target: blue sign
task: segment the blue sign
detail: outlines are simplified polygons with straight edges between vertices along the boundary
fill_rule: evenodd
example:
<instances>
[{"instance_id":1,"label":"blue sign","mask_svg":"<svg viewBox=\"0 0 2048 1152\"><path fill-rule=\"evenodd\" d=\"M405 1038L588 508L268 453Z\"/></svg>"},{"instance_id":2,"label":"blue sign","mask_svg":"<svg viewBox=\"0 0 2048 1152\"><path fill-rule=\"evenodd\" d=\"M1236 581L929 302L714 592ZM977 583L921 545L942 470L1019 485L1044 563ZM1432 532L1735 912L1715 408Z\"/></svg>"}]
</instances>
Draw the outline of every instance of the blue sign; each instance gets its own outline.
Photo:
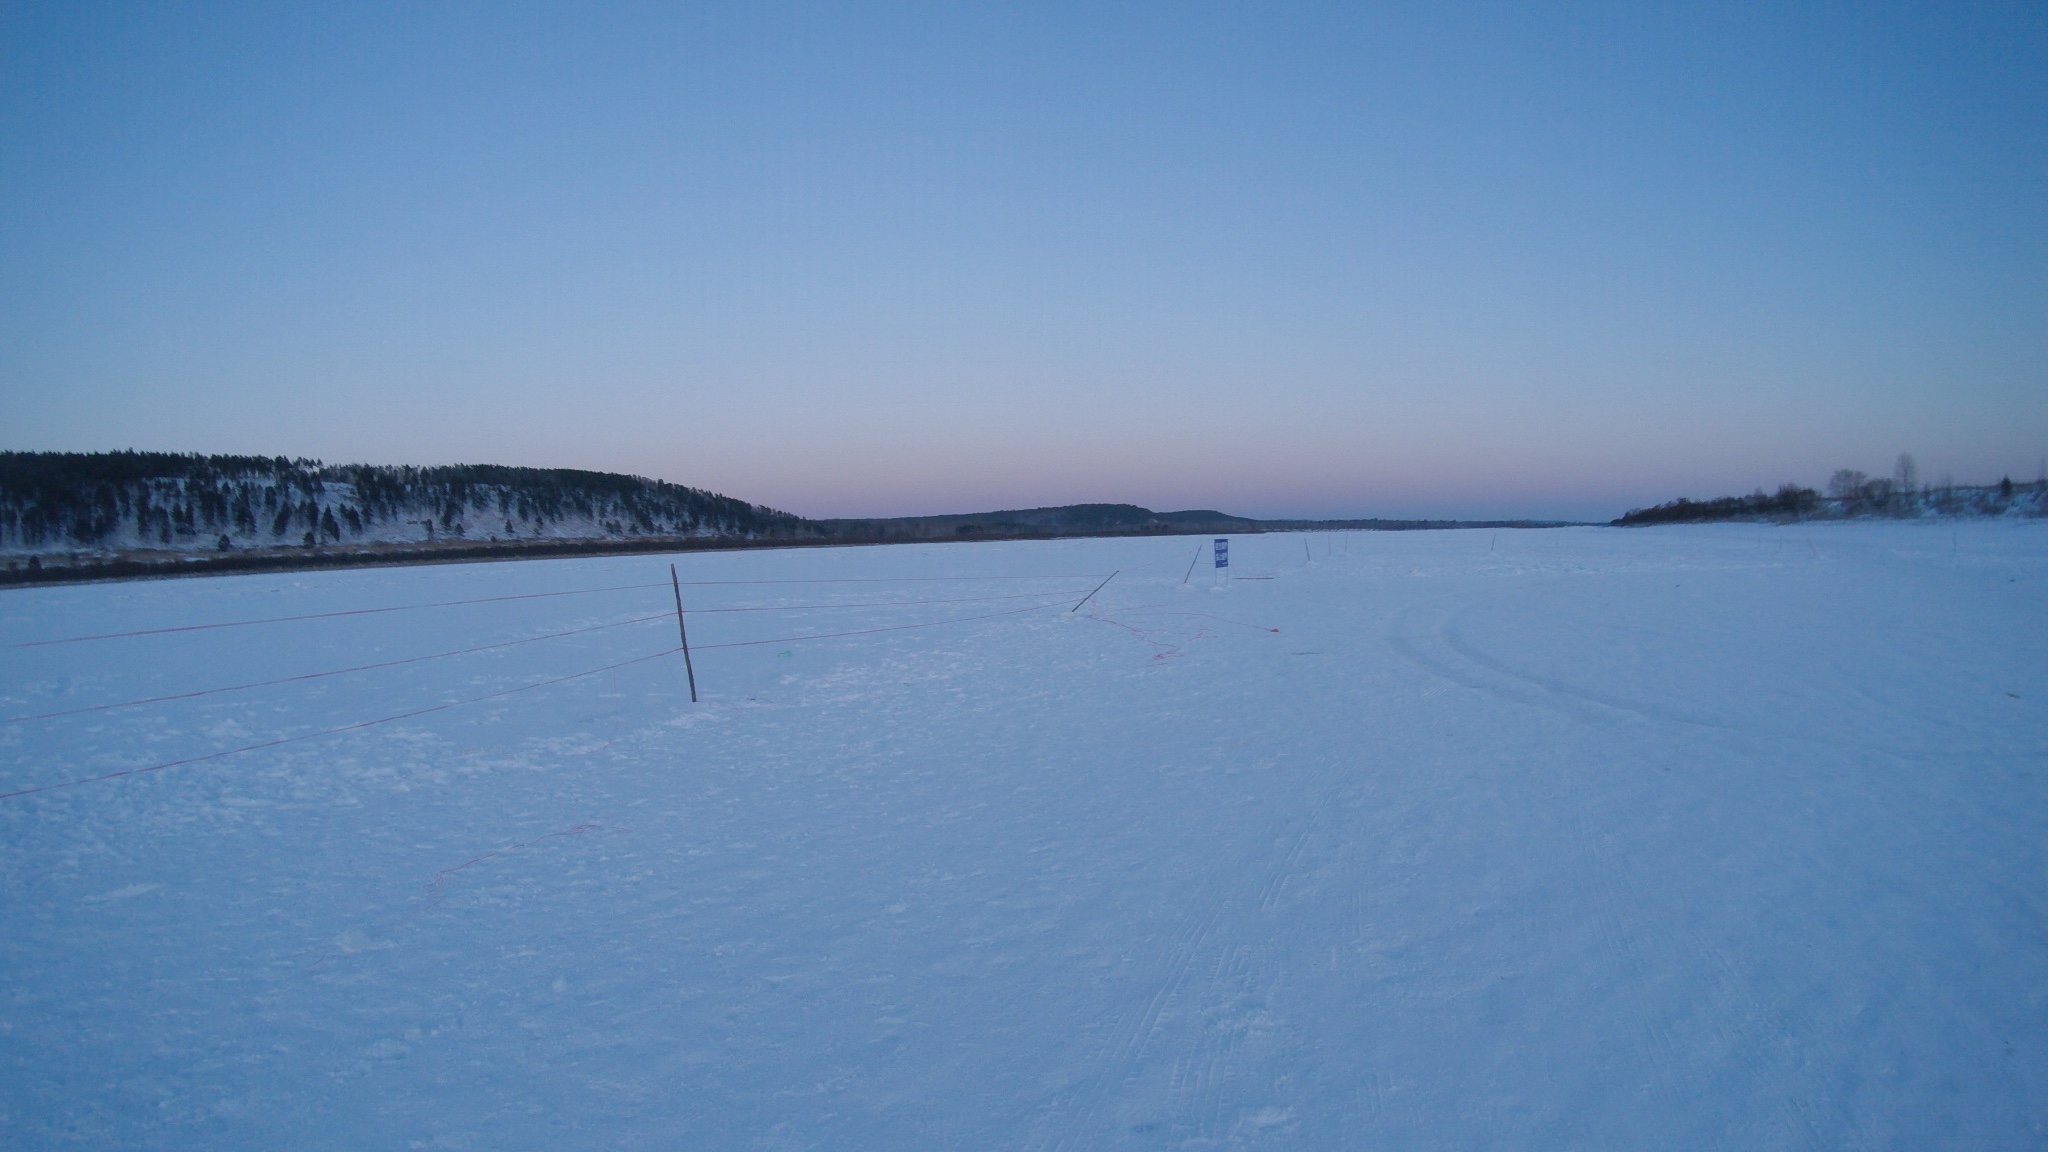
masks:
<instances>
[{"instance_id":1,"label":"blue sign","mask_svg":"<svg viewBox=\"0 0 2048 1152\"><path fill-rule=\"evenodd\" d=\"M1228 564L1228 538L1216 538L1214 542L1214 566L1218 569L1226 568Z\"/></svg>"}]
</instances>

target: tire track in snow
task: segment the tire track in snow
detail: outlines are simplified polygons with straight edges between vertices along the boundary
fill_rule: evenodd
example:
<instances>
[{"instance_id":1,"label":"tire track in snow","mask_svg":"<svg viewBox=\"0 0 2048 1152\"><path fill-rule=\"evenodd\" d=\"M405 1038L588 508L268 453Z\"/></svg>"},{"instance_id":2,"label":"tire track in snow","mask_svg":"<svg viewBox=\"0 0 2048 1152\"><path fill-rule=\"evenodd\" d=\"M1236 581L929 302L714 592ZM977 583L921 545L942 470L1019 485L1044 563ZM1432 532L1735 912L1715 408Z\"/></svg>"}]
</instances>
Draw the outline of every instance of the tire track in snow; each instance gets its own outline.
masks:
<instances>
[{"instance_id":1,"label":"tire track in snow","mask_svg":"<svg viewBox=\"0 0 2048 1152\"><path fill-rule=\"evenodd\" d=\"M1671 1115L1673 1106L1671 1078L1676 1063L1675 1045L1668 1026L1654 1010L1645 990L1651 967L1625 911L1633 902L1633 892L1610 850L1610 837L1586 818L1587 808L1574 777L1566 776L1561 797L1568 809L1576 840L1593 847L1593 882L1588 891L1588 910L1602 956L1606 958L1631 1021L1637 1060L1657 1114ZM1440 600L1431 605L1414 607L1400 613L1384 639L1399 656L1443 679L1512 702L1529 705L1604 729L1655 718L1596 698L1561 691L1539 679L1520 675L1465 644L1455 625L1474 610L1473 606ZM1417 618L1425 613L1436 618L1433 626L1418 625ZM1433 652L1425 652L1417 641L1425 636ZM1511 682L1503 686L1494 677L1505 677Z\"/></svg>"},{"instance_id":2,"label":"tire track in snow","mask_svg":"<svg viewBox=\"0 0 2048 1152\"><path fill-rule=\"evenodd\" d=\"M1719 718L1689 714L1673 709L1638 703L1581 688L1556 679L1516 668L1484 652L1466 640L1458 625L1475 610L1469 606L1442 622L1436 631L1444 647L1465 661L1493 673L1534 687L1547 695L1579 701L1657 721L1678 723L1732 731L1752 731L1754 727L1729 722Z\"/></svg>"},{"instance_id":3,"label":"tire track in snow","mask_svg":"<svg viewBox=\"0 0 2048 1152\"><path fill-rule=\"evenodd\" d=\"M1641 1081L1656 1115L1670 1117L1680 1105L1676 1078L1684 1075L1679 1047L1669 1022L1649 992L1655 966L1630 911L1639 901L1624 864L1612 851L1612 836L1587 816L1589 809L1577 775L1566 773L1558 796L1567 807L1575 841L1590 847L1592 881L1587 890L1590 919L1620 1002L1625 1008ZM1632 721L1653 721L1666 718L1523 674L1467 644L1456 626L1476 609L1469 604L1455 607L1430 630L1445 656L1437 660L1420 652L1409 638L1397 633L1387 638L1396 651L1439 675L1496 696L1528 704L1606 729ZM1505 688L1485 681L1488 672L1537 689ZM1476 669L1478 675L1465 674L1454 661ZM1403 615L1404 622L1418 614L1413 610Z\"/></svg>"},{"instance_id":4,"label":"tire track in snow","mask_svg":"<svg viewBox=\"0 0 2048 1152\"><path fill-rule=\"evenodd\" d=\"M1388 647L1403 659L1442 680L1510 702L1550 711L1599 727L1612 727L1619 718L1608 711L1596 712L1558 699L1555 694L1530 691L1519 685L1504 685L1468 670L1470 662L1456 659L1456 652L1441 657L1425 652L1401 626L1413 613L1403 613L1397 624L1383 638ZM1441 635L1432 635L1433 639L1441 643Z\"/></svg>"},{"instance_id":5,"label":"tire track in snow","mask_svg":"<svg viewBox=\"0 0 2048 1152\"><path fill-rule=\"evenodd\" d=\"M1680 724L1743 736L1773 738L1836 749L1850 747L1903 762L1938 755L1758 725L1739 724L1605 695L1518 668L1477 648L1458 626L1480 607L1467 603L1450 610L1433 631L1437 656L1416 646L1413 627L1390 630L1386 641L1400 656L1449 682L1607 728L1626 721ZM1599 831L1584 820L1577 788L1568 785L1564 796L1572 803L1582 841L1596 846L1598 889L1594 912L1606 949L1627 981L1631 1009L1643 1024L1637 1045L1653 1074L1649 1082L1660 1114L1668 1116L1683 1102L1670 1078L1677 1069L1677 1040L1652 1012L1643 985L1650 963L1621 910L1634 894ZM1830 1145L1822 1133L1823 1113L1815 1105L1812 1090L1794 1092L1785 1081L1785 1069L1770 1067L1757 1054L1770 1037L1751 1039L1745 1030L1728 1028L1725 1013L1714 1013L1714 1030L1743 1054L1734 1058L1759 1093L1772 1098L1789 1145L1813 1151ZM1739 1003L1743 1018L1783 1033L1790 1028L1779 1013L1749 990L1725 954L1690 929L1678 946L1693 968L1711 968L1713 981L1728 1001ZM1814 1021L1799 1031L1808 1045L1824 1050L1841 1044L1843 1027ZM1420 606L1406 610L1396 619L1405 626L1424 610ZM2016 755L2008 750L1970 749L1972 755ZM1512 688L1487 681L1488 673L1511 680Z\"/></svg>"},{"instance_id":6,"label":"tire track in snow","mask_svg":"<svg viewBox=\"0 0 2048 1152\"><path fill-rule=\"evenodd\" d=\"M1634 890L1609 848L1610 839L1584 817L1585 807L1574 777L1568 777L1562 796L1570 804L1578 839L1595 849L1593 915L1604 952L1612 958L1631 1012L1640 1025L1636 1042L1657 1112L1668 1117L1684 1101L1674 1095L1673 1075L1681 1073L1677 1040L1644 991L1651 965L1623 909L1634 901ZM1398 654L1446 681L1606 727L1622 718L1577 707L1567 701L1581 701L1653 722L1664 721L1745 733L1801 738L1798 734L1764 732L1609 698L1518 669L1475 648L1456 627L1476 609L1467 604L1443 619L1434 631L1445 657L1425 655L1403 631L1390 631L1386 641ZM1784 1131L1800 1148L1817 1149L1826 1146L1811 1110L1785 1091L1776 1074L1756 1057L1756 1043L1742 1030L1729 1030L1724 1013L1715 1013L1713 1026L1746 1075L1763 1093L1775 1095ZM1703 939L1696 930L1689 930L1679 946L1683 955L1710 969L1725 1002L1739 1001L1744 1018L1761 1022L1772 1014L1743 984L1724 953ZM1482 674L1490 672L1530 686L1542 694L1487 683ZM1404 625L1421 609L1410 609L1399 618ZM1478 676L1458 666L1474 667Z\"/></svg>"},{"instance_id":7,"label":"tire track in snow","mask_svg":"<svg viewBox=\"0 0 2048 1152\"><path fill-rule=\"evenodd\" d=\"M1474 688L1590 721L1597 713L1568 706L1563 701L1577 701L1656 723L1681 724L1747 736L1757 736L1836 749L1845 747L1904 761L1962 756L2017 758L2042 755L2047 748L2024 749L1946 746L1936 749L1908 749L1889 743L1867 743L1843 738L1838 734L1819 736L1797 729L1747 721L1742 722L1641 702L1584 688L1542 674L1523 670L1483 651L1465 637L1458 624L1476 609L1469 607L1442 623L1437 630L1444 647L1464 662L1538 690L1539 695L1507 691L1454 674L1450 669L1432 664L1428 658L1388 637L1399 652L1439 675ZM1872 700L1880 710L1890 706L1881 701Z\"/></svg>"}]
</instances>

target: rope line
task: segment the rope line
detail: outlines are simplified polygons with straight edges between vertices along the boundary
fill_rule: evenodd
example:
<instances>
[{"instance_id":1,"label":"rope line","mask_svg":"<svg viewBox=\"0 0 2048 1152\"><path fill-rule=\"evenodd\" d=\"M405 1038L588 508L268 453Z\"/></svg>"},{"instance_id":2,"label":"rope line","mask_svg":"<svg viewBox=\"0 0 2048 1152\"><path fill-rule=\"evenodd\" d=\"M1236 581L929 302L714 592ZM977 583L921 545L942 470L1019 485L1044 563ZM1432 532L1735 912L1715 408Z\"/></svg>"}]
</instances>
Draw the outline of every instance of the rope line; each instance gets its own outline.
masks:
<instances>
[{"instance_id":1,"label":"rope line","mask_svg":"<svg viewBox=\"0 0 2048 1152\"><path fill-rule=\"evenodd\" d=\"M505 847L484 853L460 864L438 870L433 876L428 887L430 891L438 892L447 877L483 862L533 845L552 838L565 837L581 835L594 828L603 826L594 822L587 822L574 825L566 829L545 833L527 841L518 842Z\"/></svg>"},{"instance_id":2,"label":"rope line","mask_svg":"<svg viewBox=\"0 0 2048 1152\"><path fill-rule=\"evenodd\" d=\"M247 752L277 747L368 728L525 692L660 658L681 651L678 647L584 671L540 681L476 697L426 707L403 713L294 736L285 737L215 752L36 787L0 793L0 801L209 761Z\"/></svg>"},{"instance_id":3,"label":"rope line","mask_svg":"<svg viewBox=\"0 0 2048 1152\"><path fill-rule=\"evenodd\" d=\"M665 612L615 622L543 634L536 636L448 651L248 683L5 718L0 720L2 726L196 698L321 679L339 675L389 668L494 650L670 618ZM811 605L797 605L693 610L693 614L711 614L819 610L877 607L910 607L934 604L974 603L1046 597L1050 592L999 596L910 601L882 601Z\"/></svg>"},{"instance_id":4,"label":"rope line","mask_svg":"<svg viewBox=\"0 0 2048 1152\"><path fill-rule=\"evenodd\" d=\"M918 600L879 601L777 606L727 608L687 609L689 615L793 611L877 607L907 607L937 604L976 603L1022 599L1043 598L1057 594L1050 592L983 597ZM1072 593L1057 593L1062 596Z\"/></svg>"},{"instance_id":5,"label":"rope line","mask_svg":"<svg viewBox=\"0 0 2048 1152\"><path fill-rule=\"evenodd\" d=\"M1186 653L1182 645L1154 640L1150 631L1103 614L1092 609L1090 615L1084 619L1111 625L1129 632L1154 649L1153 660L1163 660L1181 657ZM1208 636L1206 628L1198 628L1197 632L1186 639L1190 643Z\"/></svg>"},{"instance_id":6,"label":"rope line","mask_svg":"<svg viewBox=\"0 0 2048 1152\"><path fill-rule=\"evenodd\" d=\"M658 588L659 582L548 592L485 597L408 605L302 614L226 622L144 629L9 643L0 647L8 650L274 624L311 621L420 610ZM682 581L682 585L692 587L869 583L953 582L979 580L1072 580L1096 578L1095 574L1073 575L786 579Z\"/></svg>"},{"instance_id":7,"label":"rope line","mask_svg":"<svg viewBox=\"0 0 2048 1152\"><path fill-rule=\"evenodd\" d=\"M663 612L627 620L431 654L247 683L0 719L0 725L17 724L174 701L321 679L338 675L389 668L493 650L670 618L670 613ZM910 607L937 604L973 603L1047 597L1052 592L1001 596L910 601L889 601L691 610L692 614L741 613L879 607Z\"/></svg>"},{"instance_id":8,"label":"rope line","mask_svg":"<svg viewBox=\"0 0 2048 1152\"><path fill-rule=\"evenodd\" d=\"M1204 618L1270 633L1280 633L1279 628L1222 617L1210 613L1188 610L1181 607L1177 602L1162 602L1153 604L1122 607L1118 610L1128 615L1144 612L1162 612L1169 615L1180 615Z\"/></svg>"},{"instance_id":9,"label":"rope line","mask_svg":"<svg viewBox=\"0 0 2048 1152\"><path fill-rule=\"evenodd\" d=\"M1281 629L1260 624L1250 623L1222 617L1207 613L1183 610L1167 613L1174 615L1183 615L1203 618L1253 629L1257 631L1272 633L1279 633Z\"/></svg>"},{"instance_id":10,"label":"rope line","mask_svg":"<svg viewBox=\"0 0 2048 1152\"><path fill-rule=\"evenodd\" d=\"M1066 600L1062 599L1020 609L984 615L905 625L890 626L823 634L816 634L761 640L692 645L693 651L766 645L855 636L993 619L1043 610L1062 605Z\"/></svg>"},{"instance_id":11,"label":"rope line","mask_svg":"<svg viewBox=\"0 0 2048 1152\"><path fill-rule=\"evenodd\" d=\"M1011 575L857 578L827 578L681 581L682 586L721 586L787 584L889 583L985 581L992 580L1064 580L1097 579L1101 574L1049 574L1045 575Z\"/></svg>"},{"instance_id":12,"label":"rope line","mask_svg":"<svg viewBox=\"0 0 2048 1152\"><path fill-rule=\"evenodd\" d=\"M540 835L473 858L461 864L438 870L424 890L430 897L426 903L409 908L397 918L396 925L404 925L440 906L450 894L443 886L447 877L473 866L553 838L579 836L606 825L594 821L580 823L565 829ZM309 955L318 954L307 971L317 970L335 957L338 949L331 943L300 951L291 958L295 961ZM631 832L628 828L613 826L616 831Z\"/></svg>"},{"instance_id":13,"label":"rope line","mask_svg":"<svg viewBox=\"0 0 2048 1152\"><path fill-rule=\"evenodd\" d=\"M320 679L345 674L400 666L510 647L670 618L671 614L664 612L632 619L462 649L256 682L15 717L0 720L0 724L14 724L187 699Z\"/></svg>"},{"instance_id":14,"label":"rope line","mask_svg":"<svg viewBox=\"0 0 2048 1152\"><path fill-rule=\"evenodd\" d=\"M269 624L340 618L437 608L644 589L660 586L656 584L633 585L490 597L390 607L348 610L206 624L179 626L10 643L5 647L14 649L221 629Z\"/></svg>"},{"instance_id":15,"label":"rope line","mask_svg":"<svg viewBox=\"0 0 2048 1152\"><path fill-rule=\"evenodd\" d=\"M391 715L301 734L262 741L233 748L39 786L0 793L0 801L218 760L230 756L289 745L419 717L563 683L653 660L682 651L681 646L659 652L461 700L451 701ZM1069 592L1033 594L1041 598L1059 596L1022 608L974 616L918 623L750 641L727 642L695 646L702 650L759 646L866 635L988 620L1041 611L1064 605ZM342 674L346 672L417 662L585 632L666 618L667 612L631 620L451 652L282 679L265 683L286 683ZM157 699L179 699L263 686L252 684L163 697ZM365 614L406 609L394 608L361 610L295 618L300 619ZM471 603L577 594L570 592L482 599ZM76 711L97 711L155 701L133 701L119 704L97 706ZM237 626L233 623L158 630L164 632ZM970 602L966 600L893 603L902 604ZM988 599L1012 599L1020 597L993 597ZM792 581L776 581L772 583L796 583ZM75 713L67 712L49 715L67 715ZM24 720L43 717L18 718Z\"/></svg>"}]
</instances>

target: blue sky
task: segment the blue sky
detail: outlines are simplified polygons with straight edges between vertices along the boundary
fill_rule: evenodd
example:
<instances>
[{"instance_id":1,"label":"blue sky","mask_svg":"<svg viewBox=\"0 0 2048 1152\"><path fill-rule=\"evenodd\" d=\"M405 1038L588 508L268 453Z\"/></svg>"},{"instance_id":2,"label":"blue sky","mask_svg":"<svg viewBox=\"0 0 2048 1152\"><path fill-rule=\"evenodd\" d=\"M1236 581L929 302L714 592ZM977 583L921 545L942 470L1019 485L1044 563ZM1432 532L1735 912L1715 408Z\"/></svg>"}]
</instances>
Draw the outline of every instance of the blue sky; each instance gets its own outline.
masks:
<instances>
[{"instance_id":1,"label":"blue sky","mask_svg":"<svg viewBox=\"0 0 2048 1152\"><path fill-rule=\"evenodd\" d=\"M2033 6L1024 6L44 5L0 1L0 446L27 449L143 448L299 455L383 463L493 462L642 472L813 515L906 514L1098 500L1272 515L1610 516L1640 504L1824 479L1837 466L1882 473L1906 450L1929 478L2034 477L2048 448L2048 8Z\"/></svg>"}]
</instances>

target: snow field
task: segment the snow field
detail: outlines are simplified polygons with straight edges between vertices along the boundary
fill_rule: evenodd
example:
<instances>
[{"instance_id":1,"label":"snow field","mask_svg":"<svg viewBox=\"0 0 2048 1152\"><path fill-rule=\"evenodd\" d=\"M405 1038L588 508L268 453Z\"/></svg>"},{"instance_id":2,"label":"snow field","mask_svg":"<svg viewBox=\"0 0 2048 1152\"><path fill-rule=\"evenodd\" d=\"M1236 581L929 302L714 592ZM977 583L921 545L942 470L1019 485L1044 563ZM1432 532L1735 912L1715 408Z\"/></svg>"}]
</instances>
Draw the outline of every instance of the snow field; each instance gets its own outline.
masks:
<instances>
[{"instance_id":1,"label":"snow field","mask_svg":"<svg viewBox=\"0 0 2048 1152\"><path fill-rule=\"evenodd\" d=\"M2023 1147L2048 1137L2048 790L2047 533L2038 526L1873 524L1317 535L1232 538L1232 582L1212 591L1206 537L687 554L683 579L848 582L685 586L702 704L690 706L676 656L380 726L0 803L0 1146L182 1148ZM630 585L614 592L0 650L0 719L290 676L636 620L670 605L665 558L620 557L21 589L0 596L0 644L176 625ZM503 691L673 647L669 618L241 693L0 725L0 791L39 787ZM712 646L825 632L865 634L743 647ZM1065 610L1114 569L1122 572L1080 613ZM861 607L721 613L827 602Z\"/></svg>"}]
</instances>

